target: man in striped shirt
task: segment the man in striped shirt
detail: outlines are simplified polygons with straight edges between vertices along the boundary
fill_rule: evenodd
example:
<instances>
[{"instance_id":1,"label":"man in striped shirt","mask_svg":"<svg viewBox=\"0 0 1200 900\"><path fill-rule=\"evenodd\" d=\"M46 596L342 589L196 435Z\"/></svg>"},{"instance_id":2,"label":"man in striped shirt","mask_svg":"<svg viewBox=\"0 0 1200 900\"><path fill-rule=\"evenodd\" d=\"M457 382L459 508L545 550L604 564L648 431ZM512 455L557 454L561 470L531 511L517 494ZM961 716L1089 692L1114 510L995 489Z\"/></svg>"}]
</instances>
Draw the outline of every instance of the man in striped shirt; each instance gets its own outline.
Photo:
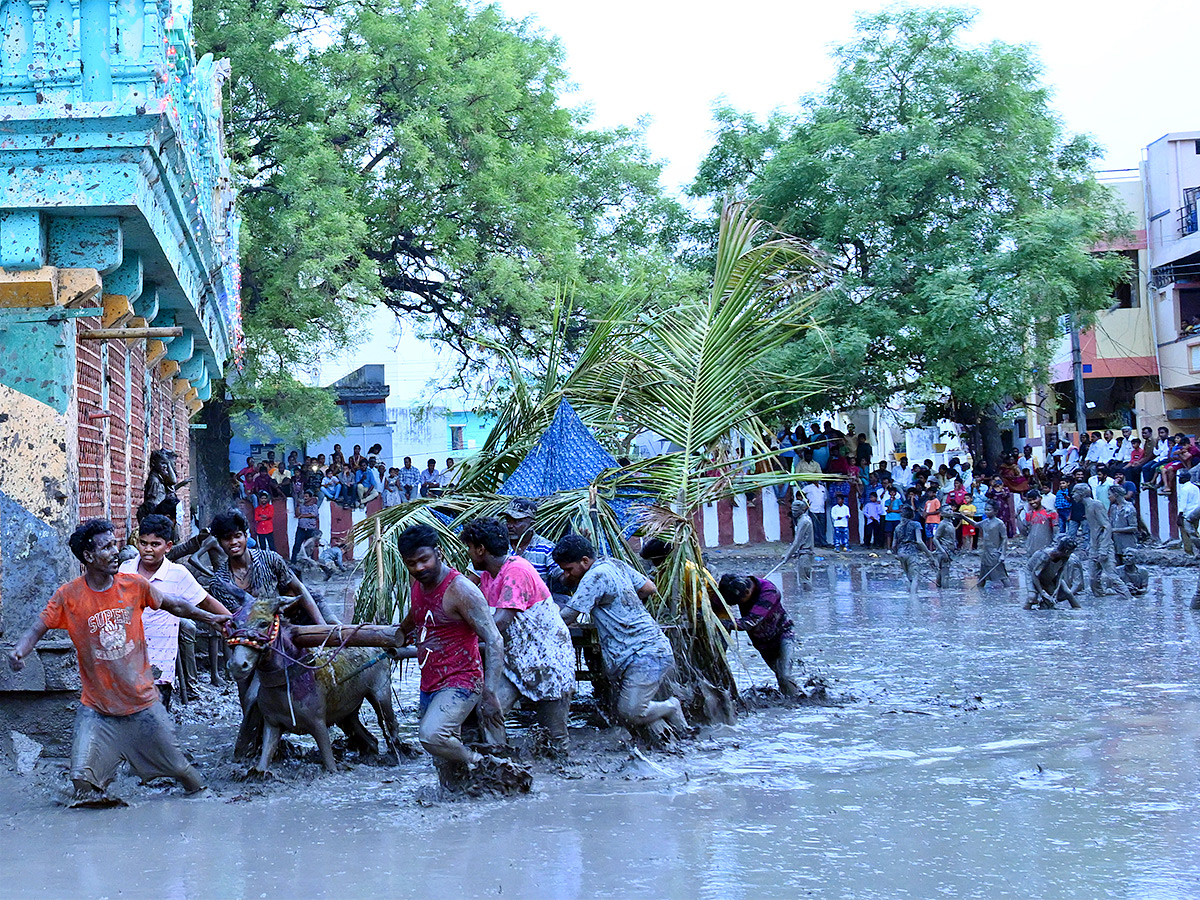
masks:
<instances>
[{"instance_id":1,"label":"man in striped shirt","mask_svg":"<svg viewBox=\"0 0 1200 900\"><path fill-rule=\"evenodd\" d=\"M525 498L516 498L510 502L503 515L507 523L511 552L522 557L531 563L542 579L553 592L561 592L561 582L562 570L553 559L554 543L537 534L534 526L537 507L536 501Z\"/></svg>"}]
</instances>

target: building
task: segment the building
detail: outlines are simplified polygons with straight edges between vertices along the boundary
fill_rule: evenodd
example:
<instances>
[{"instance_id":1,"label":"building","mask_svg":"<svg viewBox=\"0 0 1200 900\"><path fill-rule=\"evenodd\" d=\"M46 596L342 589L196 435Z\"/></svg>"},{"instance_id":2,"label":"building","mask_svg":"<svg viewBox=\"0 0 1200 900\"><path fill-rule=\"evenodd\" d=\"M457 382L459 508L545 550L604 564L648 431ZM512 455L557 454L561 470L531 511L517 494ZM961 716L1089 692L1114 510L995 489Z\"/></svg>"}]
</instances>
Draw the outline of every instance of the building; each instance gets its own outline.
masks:
<instances>
[{"instance_id":1,"label":"building","mask_svg":"<svg viewBox=\"0 0 1200 900\"><path fill-rule=\"evenodd\" d=\"M0 144L0 451L0 646L13 642L30 624L57 585L79 574L66 540L81 519L102 515L113 519L121 536L127 535L142 494L151 449L174 450L179 478L187 478L190 423L240 342L238 229L222 132L222 91L229 69L209 57L195 61L186 14L168 4L132 4L111 0L83 3L7 0L5 41L0 46L0 115L5 125ZM69 701L78 683L69 642L45 640L22 674L0 667L0 747L9 748L12 731L59 750L70 731ZM181 527L187 532L187 489L182 490Z\"/></svg>"},{"instance_id":2,"label":"building","mask_svg":"<svg viewBox=\"0 0 1200 900\"><path fill-rule=\"evenodd\" d=\"M1154 310L1155 339L1161 377L1162 401L1171 430L1200 435L1200 230L1197 214L1197 201L1200 196L1200 131L1165 134L1146 148L1142 166L1145 194L1146 234L1149 262L1149 294Z\"/></svg>"},{"instance_id":3,"label":"building","mask_svg":"<svg viewBox=\"0 0 1200 900\"><path fill-rule=\"evenodd\" d=\"M1095 326L1080 333L1080 341L1087 420L1083 427L1090 431L1123 425L1156 427L1164 421L1164 402L1160 383L1153 295L1147 286L1150 267L1144 209L1144 171L1122 170L1099 173L1100 180L1112 191L1134 221L1132 233L1119 242L1096 249L1122 253L1129 265L1130 278L1115 290L1109 310L1099 313ZM1056 412L1041 397L1033 409L1044 409L1046 429L1064 434L1076 433L1071 341L1068 322L1064 321L1063 335L1051 366L1051 382L1059 399ZM1039 429L1029 426L1031 440L1040 437Z\"/></svg>"}]
</instances>

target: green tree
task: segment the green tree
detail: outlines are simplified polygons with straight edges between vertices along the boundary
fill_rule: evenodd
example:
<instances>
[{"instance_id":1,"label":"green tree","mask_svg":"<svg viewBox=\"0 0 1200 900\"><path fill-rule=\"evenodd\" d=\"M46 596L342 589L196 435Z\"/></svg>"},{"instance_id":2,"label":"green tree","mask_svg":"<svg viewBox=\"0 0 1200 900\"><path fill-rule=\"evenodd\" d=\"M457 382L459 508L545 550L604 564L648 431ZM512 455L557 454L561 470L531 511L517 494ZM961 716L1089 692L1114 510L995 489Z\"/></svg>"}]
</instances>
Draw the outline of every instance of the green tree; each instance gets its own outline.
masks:
<instances>
[{"instance_id":1,"label":"green tree","mask_svg":"<svg viewBox=\"0 0 1200 900\"><path fill-rule=\"evenodd\" d=\"M463 0L272 0L231 0L196 8L197 50L231 59L233 75L227 121L228 141L239 175L247 368L229 384L228 402L205 410L208 437L220 444L228 433L221 420L253 407L288 433L320 437L330 420L332 397L296 381L306 364L353 341L366 308L382 303L479 362L490 357L475 339L486 336L530 357L546 352L554 297L568 284L576 302L570 339L582 339L591 317L616 301L632 280L661 299L695 281L672 260L687 221L679 205L665 197L639 128L600 130L589 127L585 113L565 108L560 99L567 86L558 42L490 7L477 8Z\"/></svg>"},{"instance_id":2,"label":"green tree","mask_svg":"<svg viewBox=\"0 0 1200 900\"><path fill-rule=\"evenodd\" d=\"M1066 134L1050 106L1040 65L1029 48L998 43L968 48L961 39L975 14L964 10L899 8L859 18L856 39L835 51L837 71L826 91L806 99L798 117L774 115L764 124L730 109L718 110L718 136L691 190L696 196L721 197L732 190L752 197L760 215L817 248L833 276L816 315L826 326L781 351L776 363L825 377L831 389L814 404L836 408L903 398L969 423L1008 398L1021 399L1046 372L1060 314L1104 309L1125 266L1117 256L1091 253L1097 242L1119 225L1112 201L1088 168L1098 151L1089 139Z\"/></svg>"}]
</instances>

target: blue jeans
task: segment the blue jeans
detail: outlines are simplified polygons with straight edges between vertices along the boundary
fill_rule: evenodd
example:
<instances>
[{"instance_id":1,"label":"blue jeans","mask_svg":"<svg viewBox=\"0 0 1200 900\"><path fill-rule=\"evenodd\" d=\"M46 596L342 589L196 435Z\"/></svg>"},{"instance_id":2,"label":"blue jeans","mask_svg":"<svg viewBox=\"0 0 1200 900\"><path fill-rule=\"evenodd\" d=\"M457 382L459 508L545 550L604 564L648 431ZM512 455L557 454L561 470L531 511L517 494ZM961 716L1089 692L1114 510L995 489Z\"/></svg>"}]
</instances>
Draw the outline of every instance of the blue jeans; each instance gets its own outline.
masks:
<instances>
[{"instance_id":1,"label":"blue jeans","mask_svg":"<svg viewBox=\"0 0 1200 900\"><path fill-rule=\"evenodd\" d=\"M834 547L848 548L849 530L847 526L834 526Z\"/></svg>"}]
</instances>

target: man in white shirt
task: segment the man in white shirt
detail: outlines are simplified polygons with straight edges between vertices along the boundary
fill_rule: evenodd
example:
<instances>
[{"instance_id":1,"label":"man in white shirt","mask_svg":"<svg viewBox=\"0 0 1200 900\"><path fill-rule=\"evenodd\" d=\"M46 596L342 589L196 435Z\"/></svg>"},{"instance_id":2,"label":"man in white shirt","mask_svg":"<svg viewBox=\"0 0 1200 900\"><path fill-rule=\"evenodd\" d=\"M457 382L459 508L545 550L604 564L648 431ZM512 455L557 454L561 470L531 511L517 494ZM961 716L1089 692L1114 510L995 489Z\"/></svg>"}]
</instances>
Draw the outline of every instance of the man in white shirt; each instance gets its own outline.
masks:
<instances>
[{"instance_id":1,"label":"man in white shirt","mask_svg":"<svg viewBox=\"0 0 1200 900\"><path fill-rule=\"evenodd\" d=\"M1127 465L1130 461L1132 449L1132 444L1130 443L1132 436L1132 427L1126 426L1121 429L1122 432L1118 444L1113 453L1112 461L1117 463L1122 467Z\"/></svg>"},{"instance_id":2,"label":"man in white shirt","mask_svg":"<svg viewBox=\"0 0 1200 900\"><path fill-rule=\"evenodd\" d=\"M1184 539L1184 549L1191 554L1193 548L1188 545L1193 543L1196 537L1197 522L1200 521L1200 487L1193 481L1189 472L1181 469L1177 477L1177 498L1178 520L1181 534Z\"/></svg>"},{"instance_id":3,"label":"man in white shirt","mask_svg":"<svg viewBox=\"0 0 1200 900\"><path fill-rule=\"evenodd\" d=\"M902 456L898 458L897 465L892 468L892 480L902 492L907 488L912 486L912 472L906 456Z\"/></svg>"},{"instance_id":4,"label":"man in white shirt","mask_svg":"<svg viewBox=\"0 0 1200 900\"><path fill-rule=\"evenodd\" d=\"M1072 443L1064 442L1054 451L1054 455L1059 458L1059 469L1062 474L1070 474L1076 471L1080 465L1078 449Z\"/></svg>"},{"instance_id":5,"label":"man in white shirt","mask_svg":"<svg viewBox=\"0 0 1200 900\"><path fill-rule=\"evenodd\" d=\"M140 575L167 598L188 602L211 613L230 615L229 610L209 594L195 579L187 568L165 557L173 545L174 525L166 516L152 514L144 518L139 525L138 557L120 564L119 573ZM180 619L164 609L146 608L142 613L148 656L164 706L169 709L179 647Z\"/></svg>"},{"instance_id":6,"label":"man in white shirt","mask_svg":"<svg viewBox=\"0 0 1200 900\"><path fill-rule=\"evenodd\" d=\"M1101 464L1106 464L1111 457L1112 452L1108 442L1102 438L1100 432L1093 432L1091 441L1085 462L1092 468Z\"/></svg>"},{"instance_id":7,"label":"man in white shirt","mask_svg":"<svg viewBox=\"0 0 1200 900\"><path fill-rule=\"evenodd\" d=\"M828 546L827 520L826 514L827 490L823 483L814 481L803 482L802 490L809 507L809 513L813 520L815 540L816 545L822 547Z\"/></svg>"}]
</instances>

